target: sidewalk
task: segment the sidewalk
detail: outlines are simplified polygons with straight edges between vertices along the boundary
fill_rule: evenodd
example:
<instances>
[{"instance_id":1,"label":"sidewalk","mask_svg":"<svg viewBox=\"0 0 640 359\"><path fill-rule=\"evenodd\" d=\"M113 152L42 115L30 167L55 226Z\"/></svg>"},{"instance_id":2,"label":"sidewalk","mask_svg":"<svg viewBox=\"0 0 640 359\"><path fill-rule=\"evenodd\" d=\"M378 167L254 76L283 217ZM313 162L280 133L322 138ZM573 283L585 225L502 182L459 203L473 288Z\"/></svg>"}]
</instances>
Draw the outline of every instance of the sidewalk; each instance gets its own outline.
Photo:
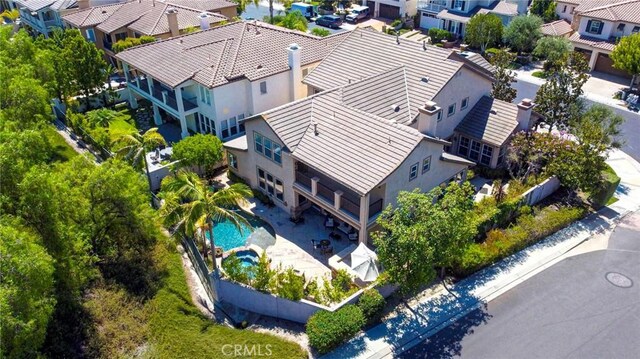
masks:
<instances>
[{"instance_id":1,"label":"sidewalk","mask_svg":"<svg viewBox=\"0 0 640 359\"><path fill-rule=\"evenodd\" d=\"M606 162L621 176L621 182L616 192L617 202L575 223L540 242L517 253L449 287L451 292L436 288L427 290L427 295L408 302L406 306L399 306L388 320L353 339L323 358L376 358L391 357L418 344L452 322L500 295L539 272L562 260L563 255L595 234L610 229L626 215L640 208L640 164L621 151L613 151Z\"/></svg>"},{"instance_id":2,"label":"sidewalk","mask_svg":"<svg viewBox=\"0 0 640 359\"><path fill-rule=\"evenodd\" d=\"M613 99L613 95L624 86L614 82L608 81L602 78L591 75L583 87L584 93L583 97L591 101L603 104L634 113L626 108L625 101ZM541 71L541 68L529 67L524 67L517 70L512 70L516 75L518 80L534 84L540 86L546 82L544 79L538 78L532 75L534 71Z\"/></svg>"}]
</instances>

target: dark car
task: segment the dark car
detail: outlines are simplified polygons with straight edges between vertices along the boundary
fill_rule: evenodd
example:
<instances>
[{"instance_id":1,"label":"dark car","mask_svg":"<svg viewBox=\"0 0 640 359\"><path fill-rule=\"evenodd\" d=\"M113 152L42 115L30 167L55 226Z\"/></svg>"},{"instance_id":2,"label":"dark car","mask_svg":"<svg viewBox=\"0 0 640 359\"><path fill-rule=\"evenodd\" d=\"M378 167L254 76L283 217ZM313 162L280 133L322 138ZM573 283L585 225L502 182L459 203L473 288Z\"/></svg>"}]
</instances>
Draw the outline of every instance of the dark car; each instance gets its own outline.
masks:
<instances>
[{"instance_id":1,"label":"dark car","mask_svg":"<svg viewBox=\"0 0 640 359\"><path fill-rule=\"evenodd\" d=\"M339 16L331 15L322 15L316 19L316 23L317 25L337 29L343 24L342 20Z\"/></svg>"}]
</instances>

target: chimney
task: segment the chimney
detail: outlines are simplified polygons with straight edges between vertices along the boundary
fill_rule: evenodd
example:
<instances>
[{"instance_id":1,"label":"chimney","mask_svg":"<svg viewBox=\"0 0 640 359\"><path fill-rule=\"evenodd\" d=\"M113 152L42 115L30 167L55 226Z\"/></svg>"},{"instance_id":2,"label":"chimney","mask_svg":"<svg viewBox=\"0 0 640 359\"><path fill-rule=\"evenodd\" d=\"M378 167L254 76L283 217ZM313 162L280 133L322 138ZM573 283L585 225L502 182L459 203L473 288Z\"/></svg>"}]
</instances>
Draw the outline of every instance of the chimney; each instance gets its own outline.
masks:
<instances>
[{"instance_id":1,"label":"chimney","mask_svg":"<svg viewBox=\"0 0 640 359\"><path fill-rule=\"evenodd\" d=\"M200 25L200 29L203 30L209 29L210 27L210 22L209 17L210 17L208 13L204 12L203 12L199 14Z\"/></svg>"},{"instance_id":2,"label":"chimney","mask_svg":"<svg viewBox=\"0 0 640 359\"><path fill-rule=\"evenodd\" d=\"M419 108L419 112L417 128L419 132L429 135L436 138L436 132L438 119L437 118L438 114L441 113L441 108L437 106L435 102L431 101L427 101L424 107Z\"/></svg>"},{"instance_id":3,"label":"chimney","mask_svg":"<svg viewBox=\"0 0 640 359\"><path fill-rule=\"evenodd\" d=\"M290 93L291 101L294 101L303 97L304 97L305 86L302 82L301 55L301 47L295 43L291 43L287 49L288 55L288 65L291 70L290 79L291 77L291 91Z\"/></svg>"},{"instance_id":4,"label":"chimney","mask_svg":"<svg viewBox=\"0 0 640 359\"><path fill-rule=\"evenodd\" d=\"M85 9L90 7L90 1L88 0L77 0L78 8L81 9Z\"/></svg>"},{"instance_id":5,"label":"chimney","mask_svg":"<svg viewBox=\"0 0 640 359\"><path fill-rule=\"evenodd\" d=\"M180 32L179 31L177 15L178 17L178 11L174 8L172 7L167 9L166 13L169 27L170 31L172 37L179 36Z\"/></svg>"},{"instance_id":6,"label":"chimney","mask_svg":"<svg viewBox=\"0 0 640 359\"><path fill-rule=\"evenodd\" d=\"M529 130L533 126L532 119L532 110L535 105L531 99L525 98L517 105L518 109L517 116L518 126L517 130L520 131L525 130Z\"/></svg>"}]
</instances>

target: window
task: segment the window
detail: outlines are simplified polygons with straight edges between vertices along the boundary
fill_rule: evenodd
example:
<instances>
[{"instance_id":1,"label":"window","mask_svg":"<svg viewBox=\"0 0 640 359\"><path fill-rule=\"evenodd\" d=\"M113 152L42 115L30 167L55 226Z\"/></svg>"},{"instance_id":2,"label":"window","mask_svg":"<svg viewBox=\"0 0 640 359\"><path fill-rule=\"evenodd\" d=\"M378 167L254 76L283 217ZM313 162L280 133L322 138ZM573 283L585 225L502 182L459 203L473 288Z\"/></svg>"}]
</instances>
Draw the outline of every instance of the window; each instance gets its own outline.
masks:
<instances>
[{"instance_id":1,"label":"window","mask_svg":"<svg viewBox=\"0 0 640 359\"><path fill-rule=\"evenodd\" d=\"M230 135L232 136L237 134L238 133L237 122L235 115L234 117L230 118L229 121Z\"/></svg>"},{"instance_id":2,"label":"window","mask_svg":"<svg viewBox=\"0 0 640 359\"><path fill-rule=\"evenodd\" d=\"M624 25L626 24L618 24L618 31L624 31Z\"/></svg>"},{"instance_id":3,"label":"window","mask_svg":"<svg viewBox=\"0 0 640 359\"><path fill-rule=\"evenodd\" d=\"M506 152L506 146L502 146L499 151L499 155L497 161L497 165L501 165L503 163L505 154Z\"/></svg>"},{"instance_id":4,"label":"window","mask_svg":"<svg viewBox=\"0 0 640 359\"><path fill-rule=\"evenodd\" d=\"M260 134L256 133L254 133L255 149L256 152L263 153L263 138Z\"/></svg>"},{"instance_id":5,"label":"window","mask_svg":"<svg viewBox=\"0 0 640 359\"><path fill-rule=\"evenodd\" d=\"M471 147L469 153L469 158L471 158L473 160L477 161L479 157L479 153L481 149L481 143L475 141L471 141Z\"/></svg>"},{"instance_id":6,"label":"window","mask_svg":"<svg viewBox=\"0 0 640 359\"><path fill-rule=\"evenodd\" d=\"M272 144L271 140L265 137L264 140L264 150L263 154L267 157L272 158Z\"/></svg>"},{"instance_id":7,"label":"window","mask_svg":"<svg viewBox=\"0 0 640 359\"><path fill-rule=\"evenodd\" d=\"M567 5L564 5L562 12L562 13L566 13L567 7Z\"/></svg>"},{"instance_id":8,"label":"window","mask_svg":"<svg viewBox=\"0 0 640 359\"><path fill-rule=\"evenodd\" d=\"M438 111L437 118L437 120L439 123L442 119L442 111Z\"/></svg>"},{"instance_id":9,"label":"window","mask_svg":"<svg viewBox=\"0 0 640 359\"><path fill-rule=\"evenodd\" d=\"M262 169L258 167L257 169L258 175L258 179L259 187L266 191L269 194L273 196L280 201L284 201L284 188L283 181Z\"/></svg>"},{"instance_id":10,"label":"window","mask_svg":"<svg viewBox=\"0 0 640 359\"><path fill-rule=\"evenodd\" d=\"M244 114L241 114L237 116L238 121L239 125L239 131L240 133L244 133L246 132L245 127L244 118L245 118Z\"/></svg>"},{"instance_id":11,"label":"window","mask_svg":"<svg viewBox=\"0 0 640 359\"><path fill-rule=\"evenodd\" d=\"M466 109L468 105L469 97L465 98L464 98L461 103L461 108L460 108L461 110Z\"/></svg>"},{"instance_id":12,"label":"window","mask_svg":"<svg viewBox=\"0 0 640 359\"><path fill-rule=\"evenodd\" d=\"M422 163L422 174L423 174L429 171L430 169L431 160L431 156L430 156L426 158L425 158Z\"/></svg>"},{"instance_id":13,"label":"window","mask_svg":"<svg viewBox=\"0 0 640 359\"><path fill-rule=\"evenodd\" d=\"M267 92L267 86L266 81L262 81L261 83L260 81L260 93L262 94L266 94Z\"/></svg>"},{"instance_id":14,"label":"window","mask_svg":"<svg viewBox=\"0 0 640 359\"><path fill-rule=\"evenodd\" d=\"M221 127L222 131L221 134L223 139L229 137L228 121L226 120L222 120L222 124Z\"/></svg>"},{"instance_id":15,"label":"window","mask_svg":"<svg viewBox=\"0 0 640 359\"><path fill-rule=\"evenodd\" d=\"M586 30L588 33L595 34L601 34L604 23L602 21L594 20L590 20L587 22L587 26Z\"/></svg>"},{"instance_id":16,"label":"window","mask_svg":"<svg viewBox=\"0 0 640 359\"><path fill-rule=\"evenodd\" d=\"M95 33L93 29L86 29L86 36L89 41L95 43Z\"/></svg>"},{"instance_id":17,"label":"window","mask_svg":"<svg viewBox=\"0 0 640 359\"><path fill-rule=\"evenodd\" d=\"M455 0L454 2L453 9L455 10L464 11L464 9L465 1L461 0Z\"/></svg>"},{"instance_id":18,"label":"window","mask_svg":"<svg viewBox=\"0 0 640 359\"><path fill-rule=\"evenodd\" d=\"M481 164L489 166L491 164L491 160L493 151L492 147L485 144L482 149L482 155L480 161Z\"/></svg>"},{"instance_id":19,"label":"window","mask_svg":"<svg viewBox=\"0 0 640 359\"><path fill-rule=\"evenodd\" d=\"M280 145L274 143L273 146L274 147L273 152L273 160L278 163L282 163L281 158L281 149Z\"/></svg>"},{"instance_id":20,"label":"window","mask_svg":"<svg viewBox=\"0 0 640 359\"><path fill-rule=\"evenodd\" d=\"M126 33L117 33L119 34L115 34L115 40L116 42L121 40L125 40L127 36Z\"/></svg>"},{"instance_id":21,"label":"window","mask_svg":"<svg viewBox=\"0 0 640 359\"><path fill-rule=\"evenodd\" d=\"M413 179L417 178L418 172L418 163L414 163L410 168L410 176L409 180L413 180Z\"/></svg>"},{"instance_id":22,"label":"window","mask_svg":"<svg viewBox=\"0 0 640 359\"><path fill-rule=\"evenodd\" d=\"M633 30L632 28L632 33L636 33L640 32L640 26L634 26Z\"/></svg>"},{"instance_id":23,"label":"window","mask_svg":"<svg viewBox=\"0 0 640 359\"><path fill-rule=\"evenodd\" d=\"M469 139L465 137L461 137L458 149L458 154L459 154L466 157L468 154L469 149L470 141Z\"/></svg>"},{"instance_id":24,"label":"window","mask_svg":"<svg viewBox=\"0 0 640 359\"><path fill-rule=\"evenodd\" d=\"M206 104L211 105L211 94L209 89L203 86L199 86L200 96L201 101Z\"/></svg>"},{"instance_id":25,"label":"window","mask_svg":"<svg viewBox=\"0 0 640 359\"><path fill-rule=\"evenodd\" d=\"M455 114L456 106L456 104L453 104L448 107L448 111L447 116L449 117Z\"/></svg>"},{"instance_id":26,"label":"window","mask_svg":"<svg viewBox=\"0 0 640 359\"><path fill-rule=\"evenodd\" d=\"M228 156L228 162L229 166L235 169L238 169L237 158L233 153L229 152L227 152Z\"/></svg>"},{"instance_id":27,"label":"window","mask_svg":"<svg viewBox=\"0 0 640 359\"><path fill-rule=\"evenodd\" d=\"M199 125L201 134L202 133L211 133L215 135L216 135L215 126L215 121L199 113L198 112Z\"/></svg>"}]
</instances>

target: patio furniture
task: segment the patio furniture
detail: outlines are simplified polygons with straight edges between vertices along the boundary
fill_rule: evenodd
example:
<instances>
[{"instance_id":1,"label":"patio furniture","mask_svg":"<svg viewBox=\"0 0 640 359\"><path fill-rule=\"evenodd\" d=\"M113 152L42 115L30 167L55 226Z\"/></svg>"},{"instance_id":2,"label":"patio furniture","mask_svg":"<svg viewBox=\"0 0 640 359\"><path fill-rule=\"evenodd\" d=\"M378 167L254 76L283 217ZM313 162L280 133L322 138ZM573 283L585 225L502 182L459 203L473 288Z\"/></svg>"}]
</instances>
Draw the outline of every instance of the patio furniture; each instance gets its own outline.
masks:
<instances>
[{"instance_id":1,"label":"patio furniture","mask_svg":"<svg viewBox=\"0 0 640 359\"><path fill-rule=\"evenodd\" d=\"M330 240L326 239L322 239L321 241L320 239L320 246L323 247L327 247L331 245L331 244Z\"/></svg>"},{"instance_id":2,"label":"patio furniture","mask_svg":"<svg viewBox=\"0 0 640 359\"><path fill-rule=\"evenodd\" d=\"M342 238L340 234L335 232L335 231L332 230L332 231L329 236L331 238L335 240L340 240Z\"/></svg>"},{"instance_id":3,"label":"patio furniture","mask_svg":"<svg viewBox=\"0 0 640 359\"><path fill-rule=\"evenodd\" d=\"M312 245L314 250L315 250L321 247L320 243L318 243L320 242L314 239L311 239Z\"/></svg>"},{"instance_id":4,"label":"patio furniture","mask_svg":"<svg viewBox=\"0 0 640 359\"><path fill-rule=\"evenodd\" d=\"M354 231L354 232L348 234L348 237L349 241L358 241L358 233Z\"/></svg>"},{"instance_id":5,"label":"patio furniture","mask_svg":"<svg viewBox=\"0 0 640 359\"><path fill-rule=\"evenodd\" d=\"M321 253L324 254L332 254L333 252L333 247L331 245L327 245L329 246L323 247L321 249Z\"/></svg>"},{"instance_id":6,"label":"patio furniture","mask_svg":"<svg viewBox=\"0 0 640 359\"><path fill-rule=\"evenodd\" d=\"M329 228L331 229L335 228L335 223L333 218L329 217L325 220L325 225L324 223L325 229Z\"/></svg>"}]
</instances>

